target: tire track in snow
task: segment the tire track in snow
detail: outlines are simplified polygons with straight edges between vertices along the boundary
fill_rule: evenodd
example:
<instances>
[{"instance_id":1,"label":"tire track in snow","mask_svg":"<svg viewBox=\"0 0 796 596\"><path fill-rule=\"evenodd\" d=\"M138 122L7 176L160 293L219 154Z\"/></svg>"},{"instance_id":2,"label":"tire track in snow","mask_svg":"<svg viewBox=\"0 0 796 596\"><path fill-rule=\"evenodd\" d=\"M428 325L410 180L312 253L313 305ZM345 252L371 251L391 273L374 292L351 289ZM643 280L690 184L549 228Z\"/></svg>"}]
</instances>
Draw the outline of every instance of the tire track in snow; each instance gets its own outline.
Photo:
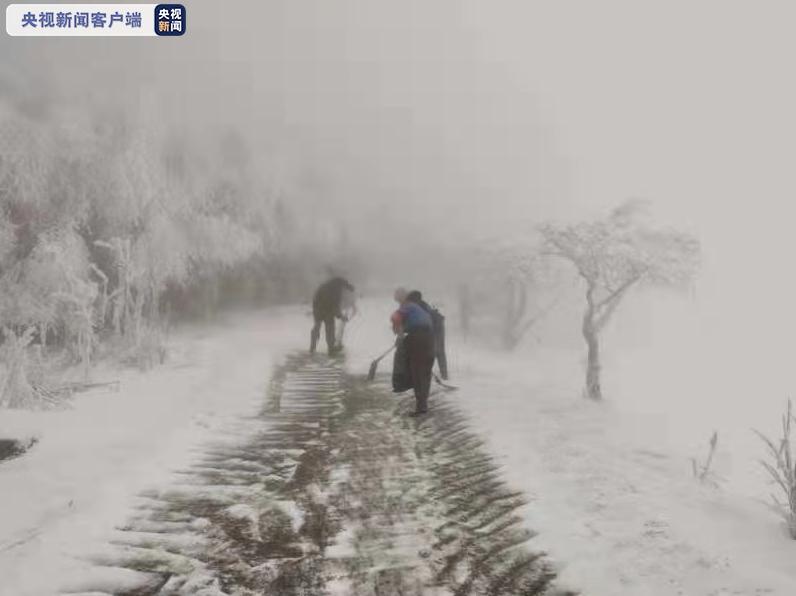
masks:
<instances>
[{"instance_id":1,"label":"tire track in snow","mask_svg":"<svg viewBox=\"0 0 796 596\"><path fill-rule=\"evenodd\" d=\"M269 404L260 417L245 421L231 441L209 447L194 466L177 474L172 487L142 495L138 509L127 525L118 532L109 552L95 559L97 574L63 593L125 596L230 595L277 594L284 596L350 595L355 596L529 596L566 594L554 588L555 572L542 554L528 547L533 534L525 529L517 510L525 504L524 496L503 484L498 468L457 409L451 402L438 398L429 416L415 419L404 416L411 404L390 394L383 382L369 384L345 374L340 361L297 354L278 370L271 384Z\"/></svg>"}]
</instances>

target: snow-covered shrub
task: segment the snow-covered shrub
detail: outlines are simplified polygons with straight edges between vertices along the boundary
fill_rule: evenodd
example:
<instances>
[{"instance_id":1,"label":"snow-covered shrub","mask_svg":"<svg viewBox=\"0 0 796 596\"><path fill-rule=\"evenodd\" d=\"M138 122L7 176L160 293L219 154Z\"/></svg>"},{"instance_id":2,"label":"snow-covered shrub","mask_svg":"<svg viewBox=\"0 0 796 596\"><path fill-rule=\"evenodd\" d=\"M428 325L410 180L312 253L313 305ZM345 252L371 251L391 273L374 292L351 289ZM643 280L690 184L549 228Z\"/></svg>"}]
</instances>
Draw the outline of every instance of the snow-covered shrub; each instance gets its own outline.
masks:
<instances>
[{"instance_id":1,"label":"snow-covered shrub","mask_svg":"<svg viewBox=\"0 0 796 596\"><path fill-rule=\"evenodd\" d=\"M5 367L0 398L0 405L11 408L20 408L38 405L38 396L28 378L28 349L32 341L35 328L29 327L19 335L7 326L3 331L4 338L2 353L2 357Z\"/></svg>"},{"instance_id":2,"label":"snow-covered shrub","mask_svg":"<svg viewBox=\"0 0 796 596\"><path fill-rule=\"evenodd\" d=\"M91 270L87 251L82 239L69 230L58 230L41 236L26 264L26 276L22 285L27 290L29 300L40 302L46 315L28 322L37 325L40 331L40 343L46 346L48 333L52 332L57 336L62 347L66 349L72 362L82 367L84 379L87 375L96 343L95 328L97 324L95 313L99 290L98 284L90 279Z\"/></svg>"},{"instance_id":3,"label":"snow-covered shrub","mask_svg":"<svg viewBox=\"0 0 796 596\"><path fill-rule=\"evenodd\" d=\"M794 460L793 447L791 441L791 434L792 424L796 418L793 413L792 402L788 400L787 411L782 417L782 436L776 441L769 438L759 431L754 431L766 445L768 458L760 462L775 485L780 497L772 493L773 506L782 517L786 524L791 537L796 540L796 460Z\"/></svg>"},{"instance_id":4,"label":"snow-covered shrub","mask_svg":"<svg viewBox=\"0 0 796 596\"><path fill-rule=\"evenodd\" d=\"M36 330L32 326L19 333L6 326L3 330L3 343L0 349L0 360L3 365L3 374L0 389L0 407L34 409L45 409L62 405L65 399L71 392L54 388L47 383L45 367L38 346L31 345Z\"/></svg>"}]
</instances>

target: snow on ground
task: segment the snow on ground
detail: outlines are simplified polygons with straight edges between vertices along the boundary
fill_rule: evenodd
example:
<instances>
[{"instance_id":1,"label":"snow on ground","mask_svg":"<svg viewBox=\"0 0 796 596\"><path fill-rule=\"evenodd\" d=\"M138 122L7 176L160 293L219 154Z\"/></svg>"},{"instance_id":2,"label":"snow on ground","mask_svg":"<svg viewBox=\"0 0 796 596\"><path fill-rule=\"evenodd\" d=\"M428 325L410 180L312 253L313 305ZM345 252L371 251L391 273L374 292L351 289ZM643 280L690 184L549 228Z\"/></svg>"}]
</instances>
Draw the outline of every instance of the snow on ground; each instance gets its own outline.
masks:
<instances>
[{"instance_id":1,"label":"snow on ground","mask_svg":"<svg viewBox=\"0 0 796 596\"><path fill-rule=\"evenodd\" d=\"M461 387L455 395L504 467L509 483L529 494L528 526L540 533L534 541L560 564L562 582L590 596L791 596L796 593L796 542L788 538L777 516L765 504L770 488L758 469L762 446L749 430L752 425L774 432L781 400L776 397L764 407L758 399L741 400L742 392L730 393L725 373L721 390L709 386L703 373L694 387L691 373L705 362L696 345L684 345L673 335L669 353L646 348L606 354L606 402L598 404L582 399L583 355L579 349L546 350L535 344L511 354L460 341L453 328L448 351L452 382ZM387 317L392 306L388 300L366 304L363 317L350 328L349 366L365 372L370 358L390 345ZM721 432L715 470L727 480L718 488L703 486L692 477L690 456L705 457L708 437L715 428ZM649 380L669 379L666 387L651 386ZM390 371L391 358L384 359L379 370Z\"/></svg>"},{"instance_id":2,"label":"snow on ground","mask_svg":"<svg viewBox=\"0 0 796 596\"><path fill-rule=\"evenodd\" d=\"M464 388L457 394L505 467L509 482L530 494L532 501L528 508L529 525L540 533L537 543L563 565L562 579L587 594L640 596L796 594L796 542L788 539L775 516L759 501L721 489L703 486L693 479L688 459L667 449L661 435L669 430L656 424L656 417L623 411L613 403L595 404L580 398L580 371L577 365L562 376L567 367L554 357L500 357L475 350L462 350L458 364L463 370L457 380Z\"/></svg>"},{"instance_id":3,"label":"snow on ground","mask_svg":"<svg viewBox=\"0 0 796 596\"><path fill-rule=\"evenodd\" d=\"M453 331L448 352L454 382L462 387L455 395L502 465L510 484L527 492L531 500L526 512L529 527L539 532L535 545L549 552L561 569L563 582L591 596L791 596L796 593L796 542L788 539L775 515L761 502L768 489L754 464L761 451L748 429L762 420L743 417L748 410L736 403L721 413L716 406L725 394L697 404L688 379L677 380L676 370L660 374L659 357L639 350L606 357L606 403L594 404L581 398L582 375L580 350L545 350L536 344L510 355L459 341ZM232 316L214 325L183 329L173 337L170 363L143 374L130 371L102 372L121 380L121 392L98 391L78 397L74 408L63 412L32 413L0 411L0 436L38 436L42 439L27 455L0 465L0 595L43 596L85 570L80 555L100 549L115 526L124 522L136 493L167 481L171 471L191 461L193 449L240 416L260 408L269 373L287 350L305 347L310 323L302 309L294 308ZM372 358L392 343L387 319L393 304L386 299L364 301L359 315L346 327L347 367L364 375ZM691 477L689 456L702 455L712 429L721 430L716 472L728 479L720 488L703 487ZM668 379L666 386L644 385L643 379ZM694 365L693 346L678 357ZM391 356L381 363L380 372L390 371ZM677 399L659 399L678 390Z\"/></svg>"},{"instance_id":4,"label":"snow on ground","mask_svg":"<svg viewBox=\"0 0 796 596\"><path fill-rule=\"evenodd\" d=\"M241 416L255 413L261 406L273 366L281 361L283 353L305 343L310 325L302 309L295 308L231 315L211 325L199 325L181 329L172 336L169 362L145 373L132 370L98 370L97 377L121 380L119 392L96 390L77 397L71 409L62 411L32 412L0 410L0 436L39 436L40 442L21 458L0 463L0 592L4 596L42 596L56 593L56 587L84 572L83 554L101 549L113 528L123 523L137 492L167 482L171 472L191 461L193 449Z\"/></svg>"}]
</instances>

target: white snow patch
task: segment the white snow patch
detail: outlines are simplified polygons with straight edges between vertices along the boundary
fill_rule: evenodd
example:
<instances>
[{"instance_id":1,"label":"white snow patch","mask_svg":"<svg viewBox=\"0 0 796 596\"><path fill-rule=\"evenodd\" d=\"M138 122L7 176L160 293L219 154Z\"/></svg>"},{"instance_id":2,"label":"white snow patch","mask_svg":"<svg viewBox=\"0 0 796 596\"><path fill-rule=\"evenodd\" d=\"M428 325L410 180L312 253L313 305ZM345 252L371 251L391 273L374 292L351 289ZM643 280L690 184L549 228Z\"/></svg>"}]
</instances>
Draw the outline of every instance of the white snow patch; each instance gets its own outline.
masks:
<instances>
[{"instance_id":1,"label":"white snow patch","mask_svg":"<svg viewBox=\"0 0 796 596\"><path fill-rule=\"evenodd\" d=\"M716 490L699 484L693 477L687 455L672 447L671 429L659 424L659 417L609 401L597 404L581 398L582 375L576 358L571 358L567 374L567 354L494 354L473 348L460 351L459 357L471 370L456 377L462 389L451 397L464 406L505 469L507 480L533 498L527 509L528 526L541 533L532 544L549 552L562 566L561 580L590 594L606 596L656 596L680 594L735 594L789 596L796 593L796 542L787 539L774 517L762 503L730 488ZM757 453L738 450L735 457L755 458ZM725 443L722 450L733 448Z\"/></svg>"},{"instance_id":2,"label":"white snow patch","mask_svg":"<svg viewBox=\"0 0 796 596\"><path fill-rule=\"evenodd\" d=\"M291 521L292 529L295 533L299 532L304 523L305 518L304 513L295 501L280 500L275 502L279 509L288 515Z\"/></svg>"},{"instance_id":3,"label":"white snow patch","mask_svg":"<svg viewBox=\"0 0 796 596\"><path fill-rule=\"evenodd\" d=\"M319 485L315 483L311 483L313 484L308 485L306 491L309 497L315 504L320 505L325 505L328 503L329 495L328 491L324 489Z\"/></svg>"},{"instance_id":4,"label":"white snow patch","mask_svg":"<svg viewBox=\"0 0 796 596\"><path fill-rule=\"evenodd\" d=\"M272 367L281 361L284 352L302 346L310 324L299 308L284 308L227 316L215 324L183 328L172 335L169 362L144 374L135 370L106 368L95 373L99 379L120 379L119 392L96 390L76 397L72 408L62 411L28 412L0 410L0 436L40 436L40 442L24 456L0 464L0 596L38 596L57 592L62 585L86 575L87 564L78 559L84 553L101 550L116 526L123 525L132 505L140 500L134 496L149 487L167 485L173 471L189 464L204 441L226 438L223 431L244 416L256 415L262 407Z\"/></svg>"}]
</instances>

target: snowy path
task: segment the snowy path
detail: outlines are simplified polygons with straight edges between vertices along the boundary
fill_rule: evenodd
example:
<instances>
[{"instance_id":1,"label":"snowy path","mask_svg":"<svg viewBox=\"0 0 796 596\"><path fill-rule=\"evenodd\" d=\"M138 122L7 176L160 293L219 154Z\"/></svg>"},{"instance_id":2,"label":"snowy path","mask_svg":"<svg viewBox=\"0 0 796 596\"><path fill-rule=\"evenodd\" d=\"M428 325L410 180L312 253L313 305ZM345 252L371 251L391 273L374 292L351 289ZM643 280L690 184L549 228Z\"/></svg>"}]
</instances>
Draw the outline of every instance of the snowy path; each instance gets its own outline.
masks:
<instances>
[{"instance_id":1,"label":"snowy path","mask_svg":"<svg viewBox=\"0 0 796 596\"><path fill-rule=\"evenodd\" d=\"M261 416L242 422L235 436L213 446L166 489L142 495L136 515L113 537L113 549L95 558L91 576L63 589L69 594L163 595L200 594L361 595L477 595L492 596L562 594L552 587L555 574L543 556L527 545L532 536L517 514L526 497L504 485L498 469L453 403L439 396L428 418L417 420L404 416L411 405L390 395L382 383L368 384L345 373L340 362L300 355L291 358L272 383L270 402Z\"/></svg>"}]
</instances>

